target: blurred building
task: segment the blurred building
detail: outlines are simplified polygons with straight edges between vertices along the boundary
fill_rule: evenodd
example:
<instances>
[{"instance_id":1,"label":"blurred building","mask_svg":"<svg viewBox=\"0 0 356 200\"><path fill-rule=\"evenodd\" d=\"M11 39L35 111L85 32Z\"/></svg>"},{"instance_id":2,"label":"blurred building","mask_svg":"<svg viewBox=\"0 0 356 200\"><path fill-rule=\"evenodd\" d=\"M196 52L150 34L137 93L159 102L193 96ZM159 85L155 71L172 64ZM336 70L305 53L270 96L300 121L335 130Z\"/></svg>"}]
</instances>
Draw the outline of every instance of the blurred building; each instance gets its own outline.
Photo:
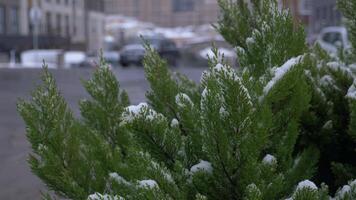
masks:
<instances>
[{"instance_id":1,"label":"blurred building","mask_svg":"<svg viewBox=\"0 0 356 200\"><path fill-rule=\"evenodd\" d=\"M280 0L281 5L286 8L289 8L294 17L295 20L303 23L308 34L311 35L319 33L322 28L328 26L337 26L341 25L342 17L341 13L337 9L336 4L337 0Z\"/></svg>"},{"instance_id":2,"label":"blurred building","mask_svg":"<svg viewBox=\"0 0 356 200\"><path fill-rule=\"evenodd\" d=\"M85 5L86 19L85 23L87 43L87 51L93 53L97 52L104 47L105 29L105 21L104 4L104 0L85 0Z\"/></svg>"},{"instance_id":3,"label":"blurred building","mask_svg":"<svg viewBox=\"0 0 356 200\"><path fill-rule=\"evenodd\" d=\"M43 49L73 49L88 51L96 51L103 47L105 17L103 0L0 0L0 52L8 52L12 50L21 51L34 48L34 38L38 38L38 48ZM38 23L34 24L31 15L32 9L36 7ZM38 35L38 37L33 36Z\"/></svg>"},{"instance_id":4,"label":"blurred building","mask_svg":"<svg viewBox=\"0 0 356 200\"><path fill-rule=\"evenodd\" d=\"M22 45L26 45L22 43L26 37L28 33L27 21L27 17L24 13L26 9L23 3L23 0L0 0L0 52L5 52L9 51L13 49L20 49Z\"/></svg>"},{"instance_id":5,"label":"blurred building","mask_svg":"<svg viewBox=\"0 0 356 200\"><path fill-rule=\"evenodd\" d=\"M323 27L330 26L338 26L342 24L342 17L341 13L337 9L337 8L336 4L337 0L313 0L312 3L311 27L310 27L313 32L319 32Z\"/></svg>"},{"instance_id":6,"label":"blurred building","mask_svg":"<svg viewBox=\"0 0 356 200\"><path fill-rule=\"evenodd\" d=\"M29 16L31 8L36 7L40 8L41 14L41 19L39 25L39 35L40 33L39 44L40 48L64 48L66 49L71 48L72 44L76 46L81 46L82 48L85 43L84 32L79 30L83 27L84 21L84 6L79 3L83 1L77 0L29 0L28 7ZM31 34L33 33L35 27L30 21L29 25L29 29ZM78 18L80 14L82 14L80 22Z\"/></svg>"},{"instance_id":7,"label":"blurred building","mask_svg":"<svg viewBox=\"0 0 356 200\"><path fill-rule=\"evenodd\" d=\"M160 26L169 27L193 25L198 25L212 23L216 22L218 18L219 9L218 4L216 0L143 0L105 0L105 12L108 14L117 14L136 18L141 21L151 22Z\"/></svg>"}]
</instances>

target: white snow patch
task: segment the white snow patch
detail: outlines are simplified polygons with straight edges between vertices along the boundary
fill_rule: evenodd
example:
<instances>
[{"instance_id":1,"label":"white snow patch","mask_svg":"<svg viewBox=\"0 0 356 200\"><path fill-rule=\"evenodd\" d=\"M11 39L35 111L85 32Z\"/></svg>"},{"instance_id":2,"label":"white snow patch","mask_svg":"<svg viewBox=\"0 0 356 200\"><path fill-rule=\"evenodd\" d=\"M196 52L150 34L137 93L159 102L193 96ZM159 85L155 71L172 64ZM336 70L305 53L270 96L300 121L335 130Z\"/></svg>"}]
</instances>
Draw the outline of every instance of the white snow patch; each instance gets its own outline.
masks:
<instances>
[{"instance_id":1,"label":"white snow patch","mask_svg":"<svg viewBox=\"0 0 356 200\"><path fill-rule=\"evenodd\" d=\"M293 67L300 63L300 62L303 57L301 56L299 56L295 58L292 58L286 62L280 67L275 70L274 75L274 76L270 82L264 87L263 91L265 95L270 91L279 80L283 78L286 73L290 71Z\"/></svg>"},{"instance_id":2,"label":"white snow patch","mask_svg":"<svg viewBox=\"0 0 356 200\"><path fill-rule=\"evenodd\" d=\"M250 46L255 43L255 39L251 37L248 37L246 40L247 47L248 46Z\"/></svg>"},{"instance_id":3,"label":"white snow patch","mask_svg":"<svg viewBox=\"0 0 356 200\"><path fill-rule=\"evenodd\" d=\"M349 68L352 70L356 71L356 63L354 64L349 65Z\"/></svg>"},{"instance_id":4,"label":"white snow patch","mask_svg":"<svg viewBox=\"0 0 356 200\"><path fill-rule=\"evenodd\" d=\"M272 155L268 154L263 158L262 162L265 164L271 165L277 163L277 159Z\"/></svg>"},{"instance_id":5,"label":"white snow patch","mask_svg":"<svg viewBox=\"0 0 356 200\"><path fill-rule=\"evenodd\" d=\"M240 78L238 77L236 73L233 69L226 66L220 63L219 63L213 68L214 72L219 73L221 73L225 75L226 77L235 81L240 81Z\"/></svg>"},{"instance_id":6,"label":"white snow patch","mask_svg":"<svg viewBox=\"0 0 356 200\"><path fill-rule=\"evenodd\" d=\"M298 183L298 185L296 190L301 190L305 188L308 188L314 190L318 190L318 188L312 181L308 180L304 180L304 181Z\"/></svg>"},{"instance_id":7,"label":"white snow patch","mask_svg":"<svg viewBox=\"0 0 356 200\"><path fill-rule=\"evenodd\" d=\"M333 124L332 120L328 120L323 126L322 128L325 129L331 129L333 126Z\"/></svg>"},{"instance_id":8,"label":"white snow patch","mask_svg":"<svg viewBox=\"0 0 356 200\"><path fill-rule=\"evenodd\" d=\"M219 111L219 113L221 117L225 117L229 115L229 111L228 113L225 108L222 106Z\"/></svg>"},{"instance_id":9,"label":"white snow patch","mask_svg":"<svg viewBox=\"0 0 356 200\"><path fill-rule=\"evenodd\" d=\"M172 175L166 172L162 172L165 179L170 182L173 183L174 181L172 176L170 176Z\"/></svg>"},{"instance_id":10,"label":"white snow patch","mask_svg":"<svg viewBox=\"0 0 356 200\"><path fill-rule=\"evenodd\" d=\"M139 182L139 187L152 189L156 187L158 187L158 185L156 181L152 180L142 180L140 181Z\"/></svg>"},{"instance_id":11,"label":"white snow patch","mask_svg":"<svg viewBox=\"0 0 356 200\"><path fill-rule=\"evenodd\" d=\"M118 174L119 173L113 172L115 173L111 173L110 172L109 177L119 183L121 183L127 185L131 185L131 183L129 182Z\"/></svg>"},{"instance_id":12,"label":"white snow patch","mask_svg":"<svg viewBox=\"0 0 356 200\"><path fill-rule=\"evenodd\" d=\"M323 76L320 80L321 85L325 86L332 85L333 85L335 81L333 79L330 75L327 75Z\"/></svg>"},{"instance_id":13,"label":"white snow patch","mask_svg":"<svg viewBox=\"0 0 356 200\"><path fill-rule=\"evenodd\" d=\"M146 120L150 120L151 121L156 119L162 115L159 114L155 111L149 108L148 104L146 103L141 103L137 105L132 105L125 108L125 110L122 115L122 119L123 121L119 124L122 125L131 122L135 119L141 116L143 116L143 114L146 114Z\"/></svg>"},{"instance_id":14,"label":"white snow patch","mask_svg":"<svg viewBox=\"0 0 356 200\"><path fill-rule=\"evenodd\" d=\"M239 46L237 47L236 48L236 52L241 55L245 54L246 53L244 48L243 48Z\"/></svg>"},{"instance_id":15,"label":"white snow patch","mask_svg":"<svg viewBox=\"0 0 356 200\"><path fill-rule=\"evenodd\" d=\"M101 195L103 194L97 193L93 194L92 194L88 196L88 200L123 200L125 199L119 196L111 196L107 194Z\"/></svg>"},{"instance_id":16,"label":"white snow patch","mask_svg":"<svg viewBox=\"0 0 356 200\"><path fill-rule=\"evenodd\" d=\"M202 82L207 79L210 75L210 72L206 70L204 71L203 72L200 79L200 83L204 83Z\"/></svg>"},{"instance_id":17,"label":"white snow patch","mask_svg":"<svg viewBox=\"0 0 356 200\"><path fill-rule=\"evenodd\" d=\"M209 89L205 88L202 93L201 95L203 100L204 99L205 99L208 94L208 90Z\"/></svg>"},{"instance_id":18,"label":"white snow patch","mask_svg":"<svg viewBox=\"0 0 356 200\"><path fill-rule=\"evenodd\" d=\"M346 67L344 63L342 63L334 61L335 62L331 62L327 63L327 66L331 69L335 70L336 71L340 71L344 72L344 73L349 75L350 77L354 77L354 76L351 70L349 69L351 68Z\"/></svg>"},{"instance_id":19,"label":"white snow patch","mask_svg":"<svg viewBox=\"0 0 356 200\"><path fill-rule=\"evenodd\" d=\"M178 127L179 125L179 121L175 118L173 119L172 120L170 125L173 129L173 127Z\"/></svg>"},{"instance_id":20,"label":"white snow patch","mask_svg":"<svg viewBox=\"0 0 356 200\"><path fill-rule=\"evenodd\" d=\"M356 79L355 81L351 87L350 87L346 96L346 97L350 98L354 100L356 100Z\"/></svg>"},{"instance_id":21,"label":"white snow patch","mask_svg":"<svg viewBox=\"0 0 356 200\"><path fill-rule=\"evenodd\" d=\"M346 194L351 192L351 187L348 185L344 185L340 191L338 192L337 196L341 199L343 199L344 198Z\"/></svg>"},{"instance_id":22,"label":"white snow patch","mask_svg":"<svg viewBox=\"0 0 356 200\"><path fill-rule=\"evenodd\" d=\"M354 180L350 183L351 188L352 187L356 187L356 179Z\"/></svg>"},{"instance_id":23,"label":"white snow patch","mask_svg":"<svg viewBox=\"0 0 356 200\"><path fill-rule=\"evenodd\" d=\"M222 56L223 54L224 58L228 58L233 59L235 56L235 52L229 49L225 48L218 48L218 60L222 60ZM204 59L214 58L216 56L212 49L212 47L209 47L205 48L200 51L199 52L199 56Z\"/></svg>"},{"instance_id":24,"label":"white snow patch","mask_svg":"<svg viewBox=\"0 0 356 200\"><path fill-rule=\"evenodd\" d=\"M213 168L212 167L211 163L207 161L201 160L199 160L201 161L197 164L191 167L190 172L193 174L199 171L204 171L208 173L212 173Z\"/></svg>"},{"instance_id":25,"label":"white snow patch","mask_svg":"<svg viewBox=\"0 0 356 200\"><path fill-rule=\"evenodd\" d=\"M180 107L184 107L188 104L187 103L191 105L193 105L193 103L188 95L184 93L180 93L178 94L177 94L175 98L176 104Z\"/></svg>"},{"instance_id":26,"label":"white snow patch","mask_svg":"<svg viewBox=\"0 0 356 200\"><path fill-rule=\"evenodd\" d=\"M142 108L147 107L148 107L148 104L146 103L141 103L137 105L135 106L136 105L132 105L128 107L127 108L128 111L134 114L138 114L141 110Z\"/></svg>"}]
</instances>

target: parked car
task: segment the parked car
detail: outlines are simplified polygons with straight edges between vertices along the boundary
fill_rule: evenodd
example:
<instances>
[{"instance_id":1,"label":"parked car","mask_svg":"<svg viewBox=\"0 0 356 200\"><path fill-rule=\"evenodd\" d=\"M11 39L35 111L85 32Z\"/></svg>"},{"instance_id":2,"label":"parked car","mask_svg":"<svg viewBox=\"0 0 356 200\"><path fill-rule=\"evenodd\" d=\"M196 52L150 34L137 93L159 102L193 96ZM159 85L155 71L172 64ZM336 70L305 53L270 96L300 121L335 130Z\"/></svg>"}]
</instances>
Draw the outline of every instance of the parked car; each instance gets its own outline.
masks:
<instances>
[{"instance_id":1,"label":"parked car","mask_svg":"<svg viewBox=\"0 0 356 200\"><path fill-rule=\"evenodd\" d=\"M21 66L27 68L41 68L43 65L43 61L47 64L49 68L57 68L63 65L63 52L62 50L50 49L42 49L40 50L28 50L21 53Z\"/></svg>"},{"instance_id":2,"label":"parked car","mask_svg":"<svg viewBox=\"0 0 356 200\"><path fill-rule=\"evenodd\" d=\"M87 58L86 53L81 51L69 51L64 53L64 67L66 68L81 67L86 60Z\"/></svg>"},{"instance_id":3,"label":"parked car","mask_svg":"<svg viewBox=\"0 0 356 200\"><path fill-rule=\"evenodd\" d=\"M113 67L118 67L120 63L119 64L120 60L120 54L118 52L114 51L105 51L104 53L103 51L103 56L106 61L107 62Z\"/></svg>"},{"instance_id":4,"label":"parked car","mask_svg":"<svg viewBox=\"0 0 356 200\"><path fill-rule=\"evenodd\" d=\"M322 29L317 39L317 42L321 47L322 48L328 52L333 54L337 53L338 49L343 48L341 49L347 50L351 48L351 45L349 41L348 36L347 29L344 27L327 27L323 29Z\"/></svg>"},{"instance_id":5,"label":"parked car","mask_svg":"<svg viewBox=\"0 0 356 200\"><path fill-rule=\"evenodd\" d=\"M166 38L162 37L153 37L149 38L145 38L150 45L154 48L155 48L162 58L166 59L170 65L176 66L180 55L179 51L174 42ZM137 65L141 65L145 54L145 50L142 44L142 42L139 38L139 40L135 40L122 48L120 52L120 64L125 67L130 65L131 64Z\"/></svg>"}]
</instances>

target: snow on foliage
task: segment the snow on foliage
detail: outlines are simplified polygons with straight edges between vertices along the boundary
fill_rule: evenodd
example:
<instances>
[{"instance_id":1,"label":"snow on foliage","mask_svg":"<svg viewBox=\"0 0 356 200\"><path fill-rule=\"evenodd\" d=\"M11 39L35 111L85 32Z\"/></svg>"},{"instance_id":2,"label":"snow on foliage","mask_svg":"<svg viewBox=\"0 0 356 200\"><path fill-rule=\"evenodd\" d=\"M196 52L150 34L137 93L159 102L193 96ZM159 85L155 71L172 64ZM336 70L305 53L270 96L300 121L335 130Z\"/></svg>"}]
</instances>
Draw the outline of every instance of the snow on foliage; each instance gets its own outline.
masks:
<instances>
[{"instance_id":1,"label":"snow on foliage","mask_svg":"<svg viewBox=\"0 0 356 200\"><path fill-rule=\"evenodd\" d=\"M227 66L220 63L219 63L213 68L213 72L215 73L219 73L225 75L226 77L235 81L240 81L240 79L237 75L235 71L230 67Z\"/></svg>"},{"instance_id":2,"label":"snow on foliage","mask_svg":"<svg viewBox=\"0 0 356 200\"><path fill-rule=\"evenodd\" d=\"M222 106L219 111L220 116L223 117L227 117L229 114L228 110L227 112L226 109Z\"/></svg>"},{"instance_id":3,"label":"snow on foliage","mask_svg":"<svg viewBox=\"0 0 356 200\"><path fill-rule=\"evenodd\" d=\"M273 155L267 154L263 159L262 161L264 164L271 165L276 163L277 161L277 160Z\"/></svg>"},{"instance_id":4,"label":"snow on foliage","mask_svg":"<svg viewBox=\"0 0 356 200\"><path fill-rule=\"evenodd\" d=\"M351 188L352 187L356 187L356 179L354 180L350 183Z\"/></svg>"},{"instance_id":5,"label":"snow on foliage","mask_svg":"<svg viewBox=\"0 0 356 200\"><path fill-rule=\"evenodd\" d=\"M350 185L345 185L336 193L336 197L333 199L338 200L344 199L348 196L352 195L353 191L356 191L356 179L352 181L348 184Z\"/></svg>"},{"instance_id":6,"label":"snow on foliage","mask_svg":"<svg viewBox=\"0 0 356 200\"><path fill-rule=\"evenodd\" d=\"M139 186L139 187L153 189L153 188L158 187L158 185L156 181L152 180L148 179L150 180L142 180L138 182Z\"/></svg>"},{"instance_id":7,"label":"snow on foliage","mask_svg":"<svg viewBox=\"0 0 356 200\"><path fill-rule=\"evenodd\" d=\"M347 97L351 99L356 100L356 79L355 81L351 87L350 87L346 96Z\"/></svg>"},{"instance_id":8,"label":"snow on foliage","mask_svg":"<svg viewBox=\"0 0 356 200\"><path fill-rule=\"evenodd\" d=\"M254 38L250 37L249 36L246 40L246 44L249 46L251 46L254 42L255 44L255 42Z\"/></svg>"},{"instance_id":9,"label":"snow on foliage","mask_svg":"<svg viewBox=\"0 0 356 200\"><path fill-rule=\"evenodd\" d=\"M197 164L191 167L190 172L193 174L199 171L204 171L208 173L212 173L213 168L212 167L211 163L207 161L201 160L199 160L201 161Z\"/></svg>"},{"instance_id":10,"label":"snow on foliage","mask_svg":"<svg viewBox=\"0 0 356 200\"><path fill-rule=\"evenodd\" d=\"M351 77L355 77L354 76L352 72L349 67L348 67L343 63L338 62L334 61L332 62L327 63L327 67L328 67L333 70L336 71L341 71L345 74L346 74Z\"/></svg>"},{"instance_id":11,"label":"snow on foliage","mask_svg":"<svg viewBox=\"0 0 356 200\"><path fill-rule=\"evenodd\" d=\"M341 190L337 193L337 197L341 199L345 198L345 196L346 194L351 192L351 187L348 185L344 185Z\"/></svg>"},{"instance_id":12,"label":"snow on foliage","mask_svg":"<svg viewBox=\"0 0 356 200\"><path fill-rule=\"evenodd\" d=\"M137 105L132 105L125 108L125 110L122 115L122 121L120 125L125 125L123 124L129 123L138 118L141 117L145 116L145 119L151 121L152 121L161 117L162 117L162 115L151 109L149 107L147 103L141 103Z\"/></svg>"},{"instance_id":13,"label":"snow on foliage","mask_svg":"<svg viewBox=\"0 0 356 200\"><path fill-rule=\"evenodd\" d=\"M202 95L201 93L202 99L206 99L206 98L208 94L208 90L209 89L205 88L202 93Z\"/></svg>"},{"instance_id":14,"label":"snow on foliage","mask_svg":"<svg viewBox=\"0 0 356 200\"><path fill-rule=\"evenodd\" d=\"M322 128L325 129L332 129L333 125L333 121L332 120L328 120L323 126Z\"/></svg>"},{"instance_id":15,"label":"snow on foliage","mask_svg":"<svg viewBox=\"0 0 356 200\"><path fill-rule=\"evenodd\" d=\"M193 103L188 95L184 93L180 93L176 95L175 100L176 104L180 107L184 107L187 106L187 103L191 105L193 105Z\"/></svg>"},{"instance_id":16,"label":"snow on foliage","mask_svg":"<svg viewBox=\"0 0 356 200\"><path fill-rule=\"evenodd\" d=\"M124 200L124 198L116 196L112 196L105 194L103 195L99 193L97 193L89 195L87 200Z\"/></svg>"},{"instance_id":17,"label":"snow on foliage","mask_svg":"<svg viewBox=\"0 0 356 200\"><path fill-rule=\"evenodd\" d=\"M173 129L173 127L178 127L179 125L179 121L175 118L173 119L172 120L170 125Z\"/></svg>"},{"instance_id":18,"label":"snow on foliage","mask_svg":"<svg viewBox=\"0 0 356 200\"><path fill-rule=\"evenodd\" d=\"M118 183L120 183L126 185L130 185L132 184L118 174L114 172L115 173L111 173L110 172L109 177L114 180Z\"/></svg>"},{"instance_id":19,"label":"snow on foliage","mask_svg":"<svg viewBox=\"0 0 356 200\"><path fill-rule=\"evenodd\" d=\"M303 57L301 56L299 56L295 58L292 58L286 62L280 67L274 70L274 76L271 81L270 80L264 88L263 91L265 95L269 93L269 92L279 80L283 78L293 67L299 64Z\"/></svg>"},{"instance_id":20,"label":"snow on foliage","mask_svg":"<svg viewBox=\"0 0 356 200\"><path fill-rule=\"evenodd\" d=\"M327 75L323 76L320 80L320 84L324 86L334 85L335 82L333 78L329 75Z\"/></svg>"},{"instance_id":21,"label":"snow on foliage","mask_svg":"<svg viewBox=\"0 0 356 200\"><path fill-rule=\"evenodd\" d=\"M304 181L299 182L296 190L299 191L297 190L301 190L307 188L308 188L312 190L318 190L318 188L313 182L308 180L304 180Z\"/></svg>"}]
</instances>

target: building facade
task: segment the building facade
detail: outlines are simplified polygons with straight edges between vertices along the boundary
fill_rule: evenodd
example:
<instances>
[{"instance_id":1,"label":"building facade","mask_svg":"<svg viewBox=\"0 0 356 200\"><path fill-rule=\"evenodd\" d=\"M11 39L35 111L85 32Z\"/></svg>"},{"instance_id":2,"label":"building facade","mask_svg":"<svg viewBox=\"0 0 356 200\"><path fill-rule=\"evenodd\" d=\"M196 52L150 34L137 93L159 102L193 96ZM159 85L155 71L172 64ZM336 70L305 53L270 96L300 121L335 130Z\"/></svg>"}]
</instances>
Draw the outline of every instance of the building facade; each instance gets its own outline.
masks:
<instances>
[{"instance_id":1,"label":"building facade","mask_svg":"<svg viewBox=\"0 0 356 200\"><path fill-rule=\"evenodd\" d=\"M28 34L27 20L22 19L27 17L23 15L26 9L23 4L24 0L0 0L0 52L7 52L13 50L21 49L24 44L23 42L25 41Z\"/></svg>"},{"instance_id":2,"label":"building facade","mask_svg":"<svg viewBox=\"0 0 356 200\"><path fill-rule=\"evenodd\" d=\"M285 7L290 9L293 15L295 20L304 24L306 30L309 35L314 35L320 32L323 27L332 26L338 26L342 24L342 17L341 13L337 10L337 6L336 4L337 0L280 0L281 5Z\"/></svg>"},{"instance_id":3,"label":"building facade","mask_svg":"<svg viewBox=\"0 0 356 200\"><path fill-rule=\"evenodd\" d=\"M313 0L312 3L311 25L310 29L314 32L319 32L323 27L330 26L338 26L342 24L342 16L339 10L337 10L336 0Z\"/></svg>"},{"instance_id":4,"label":"building facade","mask_svg":"<svg viewBox=\"0 0 356 200\"><path fill-rule=\"evenodd\" d=\"M0 52L8 52L12 50L19 52L36 47L34 38L38 38L38 48L43 49L53 49L76 50L92 51L97 50L103 47L104 39L104 26L105 22L104 5L104 0L0 0ZM38 23L34 24L31 19L31 10L34 8L39 11ZM36 35L39 37L34 37Z\"/></svg>"},{"instance_id":5,"label":"building facade","mask_svg":"<svg viewBox=\"0 0 356 200\"><path fill-rule=\"evenodd\" d=\"M117 14L136 18L141 21L150 22L160 26L168 27L181 26L194 25L198 25L212 23L216 22L218 17L219 9L218 4L216 0L105 0L105 12L108 14Z\"/></svg>"},{"instance_id":6,"label":"building facade","mask_svg":"<svg viewBox=\"0 0 356 200\"><path fill-rule=\"evenodd\" d=\"M84 4L85 0L28 0L27 5L27 16L29 16L31 8L36 7L40 9L41 13L41 19L39 25L38 24L40 39L39 37L40 48L53 48L76 49L84 49L86 41L85 34L85 6ZM34 25L29 20L28 24L29 28L29 34L33 34L34 29ZM51 42L47 46L47 41Z\"/></svg>"},{"instance_id":7,"label":"building facade","mask_svg":"<svg viewBox=\"0 0 356 200\"><path fill-rule=\"evenodd\" d=\"M85 24L86 28L87 50L90 53L96 53L101 49L104 47L105 29L105 21L104 4L104 0L85 0L85 9L86 13L85 17L86 19Z\"/></svg>"}]
</instances>

